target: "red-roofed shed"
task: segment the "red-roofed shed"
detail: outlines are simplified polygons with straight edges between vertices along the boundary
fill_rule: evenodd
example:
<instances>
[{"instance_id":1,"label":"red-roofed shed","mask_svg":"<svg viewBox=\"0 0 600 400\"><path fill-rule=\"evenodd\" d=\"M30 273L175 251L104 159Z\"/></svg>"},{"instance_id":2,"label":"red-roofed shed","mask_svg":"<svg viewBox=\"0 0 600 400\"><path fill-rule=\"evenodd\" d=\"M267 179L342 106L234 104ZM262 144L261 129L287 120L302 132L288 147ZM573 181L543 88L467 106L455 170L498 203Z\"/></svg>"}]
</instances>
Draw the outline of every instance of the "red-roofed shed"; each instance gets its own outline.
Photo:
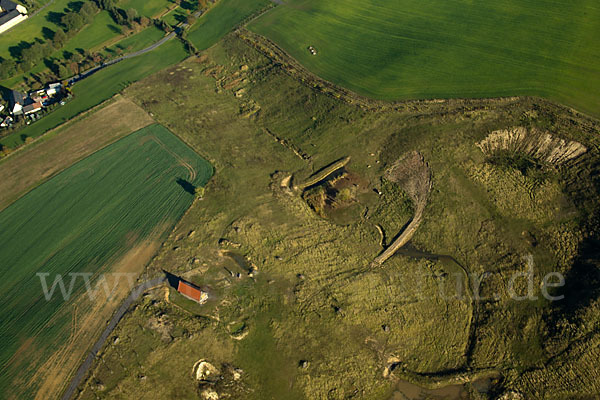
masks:
<instances>
[{"instance_id":1,"label":"red-roofed shed","mask_svg":"<svg viewBox=\"0 0 600 400\"><path fill-rule=\"evenodd\" d=\"M208 299L208 294L191 284L182 280L179 280L177 289L179 293L192 300L202 304Z\"/></svg>"}]
</instances>

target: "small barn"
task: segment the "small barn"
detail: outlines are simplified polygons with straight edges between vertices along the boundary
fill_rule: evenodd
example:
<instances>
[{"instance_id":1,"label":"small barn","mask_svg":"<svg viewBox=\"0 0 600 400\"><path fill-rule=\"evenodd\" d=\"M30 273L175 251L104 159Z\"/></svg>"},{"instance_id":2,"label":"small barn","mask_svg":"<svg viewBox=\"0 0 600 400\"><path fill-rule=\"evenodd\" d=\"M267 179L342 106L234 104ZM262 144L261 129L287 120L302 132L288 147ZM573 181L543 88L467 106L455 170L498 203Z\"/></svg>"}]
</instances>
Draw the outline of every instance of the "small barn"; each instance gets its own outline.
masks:
<instances>
[{"instance_id":1,"label":"small barn","mask_svg":"<svg viewBox=\"0 0 600 400\"><path fill-rule=\"evenodd\" d=\"M178 283L177 291L189 299L197 302L200 304L204 304L208 299L208 294L189 282L184 281L180 279Z\"/></svg>"}]
</instances>

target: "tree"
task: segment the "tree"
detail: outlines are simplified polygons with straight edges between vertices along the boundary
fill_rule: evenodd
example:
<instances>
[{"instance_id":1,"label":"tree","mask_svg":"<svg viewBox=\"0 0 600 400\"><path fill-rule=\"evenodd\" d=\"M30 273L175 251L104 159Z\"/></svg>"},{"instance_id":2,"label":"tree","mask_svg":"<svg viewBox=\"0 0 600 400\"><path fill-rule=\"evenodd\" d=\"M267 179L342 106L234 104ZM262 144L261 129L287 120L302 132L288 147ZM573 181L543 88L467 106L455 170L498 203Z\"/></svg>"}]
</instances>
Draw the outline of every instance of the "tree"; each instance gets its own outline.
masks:
<instances>
[{"instance_id":1,"label":"tree","mask_svg":"<svg viewBox=\"0 0 600 400\"><path fill-rule=\"evenodd\" d=\"M51 49L47 47L46 43L34 42L30 47L22 50L21 54L21 58L24 63L30 64L34 64L51 53Z\"/></svg>"},{"instance_id":2,"label":"tree","mask_svg":"<svg viewBox=\"0 0 600 400\"><path fill-rule=\"evenodd\" d=\"M67 36L64 31L60 28L58 28L53 37L53 44L54 48L59 49L63 47L67 40Z\"/></svg>"},{"instance_id":3,"label":"tree","mask_svg":"<svg viewBox=\"0 0 600 400\"><path fill-rule=\"evenodd\" d=\"M99 8L106 10L110 10L116 6L116 0L96 0L96 2Z\"/></svg>"},{"instance_id":4,"label":"tree","mask_svg":"<svg viewBox=\"0 0 600 400\"><path fill-rule=\"evenodd\" d=\"M146 27L150 24L151 20L148 18L144 16L142 16L139 18L139 22L142 27Z\"/></svg>"},{"instance_id":5,"label":"tree","mask_svg":"<svg viewBox=\"0 0 600 400\"><path fill-rule=\"evenodd\" d=\"M157 27L161 29L167 33L170 33L172 30L172 28L166 21L162 20L155 20L155 25L156 23Z\"/></svg>"},{"instance_id":6,"label":"tree","mask_svg":"<svg viewBox=\"0 0 600 400\"><path fill-rule=\"evenodd\" d=\"M125 11L125 16L128 24L132 25L130 24L135 21L134 20L138 18L138 14L137 10L133 9L134 8L130 8Z\"/></svg>"},{"instance_id":7,"label":"tree","mask_svg":"<svg viewBox=\"0 0 600 400\"><path fill-rule=\"evenodd\" d=\"M0 79L4 79L8 78L12 76L16 73L16 68L17 66L15 61L11 59L5 59L7 60L2 60L0 63Z\"/></svg>"},{"instance_id":8,"label":"tree","mask_svg":"<svg viewBox=\"0 0 600 400\"><path fill-rule=\"evenodd\" d=\"M70 74L70 73L66 66L62 64L58 64L58 62L56 65L55 63L53 68L55 72L60 79L64 79L67 78Z\"/></svg>"},{"instance_id":9,"label":"tree","mask_svg":"<svg viewBox=\"0 0 600 400\"><path fill-rule=\"evenodd\" d=\"M194 17L191 13L186 19L187 24L191 26L196 22L196 17Z\"/></svg>"},{"instance_id":10,"label":"tree","mask_svg":"<svg viewBox=\"0 0 600 400\"><path fill-rule=\"evenodd\" d=\"M82 16L77 13L73 12L69 12L63 16L61 20L62 24L66 27L67 31L76 31L80 29L84 24L84 20Z\"/></svg>"},{"instance_id":11,"label":"tree","mask_svg":"<svg viewBox=\"0 0 600 400\"><path fill-rule=\"evenodd\" d=\"M86 1L82 6L79 12L79 13L82 17L86 23L90 23L93 19L93 16L98 12L98 8L95 3L94 3L90 1Z\"/></svg>"},{"instance_id":12,"label":"tree","mask_svg":"<svg viewBox=\"0 0 600 400\"><path fill-rule=\"evenodd\" d=\"M78 64L82 62L84 58L80 53L76 52L71 55L70 60Z\"/></svg>"}]
</instances>

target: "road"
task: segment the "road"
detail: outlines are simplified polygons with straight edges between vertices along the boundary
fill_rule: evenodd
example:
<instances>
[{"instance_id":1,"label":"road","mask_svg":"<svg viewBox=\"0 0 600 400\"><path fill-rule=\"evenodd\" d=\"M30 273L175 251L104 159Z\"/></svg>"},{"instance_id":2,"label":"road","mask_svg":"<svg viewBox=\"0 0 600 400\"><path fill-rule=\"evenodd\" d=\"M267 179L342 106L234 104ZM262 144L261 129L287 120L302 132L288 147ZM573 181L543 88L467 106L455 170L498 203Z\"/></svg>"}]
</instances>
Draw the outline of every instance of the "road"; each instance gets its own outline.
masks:
<instances>
[{"instance_id":1,"label":"road","mask_svg":"<svg viewBox=\"0 0 600 400\"><path fill-rule=\"evenodd\" d=\"M89 369L92 365L97 355L110 335L129 308L140 296L144 292L149 289L165 282L167 278L164 275L145 282L132 290L128 297L127 297L113 316L99 338L91 349L90 352L73 377L67 389L62 396L62 400L70 400L73 396L78 387L85 377Z\"/></svg>"}]
</instances>

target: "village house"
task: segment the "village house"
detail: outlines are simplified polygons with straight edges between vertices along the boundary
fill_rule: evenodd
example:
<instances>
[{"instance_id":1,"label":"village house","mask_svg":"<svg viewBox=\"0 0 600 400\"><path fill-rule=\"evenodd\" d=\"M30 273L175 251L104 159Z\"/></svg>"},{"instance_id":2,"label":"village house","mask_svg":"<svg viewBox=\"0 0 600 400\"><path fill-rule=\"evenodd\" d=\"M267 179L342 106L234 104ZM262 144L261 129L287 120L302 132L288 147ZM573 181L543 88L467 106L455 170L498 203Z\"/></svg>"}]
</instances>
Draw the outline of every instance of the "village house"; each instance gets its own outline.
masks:
<instances>
[{"instance_id":1,"label":"village house","mask_svg":"<svg viewBox=\"0 0 600 400\"><path fill-rule=\"evenodd\" d=\"M35 91L28 94L25 94L16 90L11 90L8 97L9 103L9 107L8 111L14 116L23 115L28 115L40 111L51 102L51 98L60 93L62 89L62 83L50 83L47 88Z\"/></svg>"},{"instance_id":2,"label":"village house","mask_svg":"<svg viewBox=\"0 0 600 400\"><path fill-rule=\"evenodd\" d=\"M20 115L24 112L22 110L25 105L28 98L24 93L15 90L11 90L9 94L9 112L14 115Z\"/></svg>"},{"instance_id":3,"label":"village house","mask_svg":"<svg viewBox=\"0 0 600 400\"><path fill-rule=\"evenodd\" d=\"M43 107L42 103L38 101L27 105L22 108L23 115L27 115L40 111Z\"/></svg>"},{"instance_id":4,"label":"village house","mask_svg":"<svg viewBox=\"0 0 600 400\"><path fill-rule=\"evenodd\" d=\"M14 26L23 21L28 17L27 10L23 5L17 4L10 0L0 0L0 33L4 32Z\"/></svg>"}]
</instances>

